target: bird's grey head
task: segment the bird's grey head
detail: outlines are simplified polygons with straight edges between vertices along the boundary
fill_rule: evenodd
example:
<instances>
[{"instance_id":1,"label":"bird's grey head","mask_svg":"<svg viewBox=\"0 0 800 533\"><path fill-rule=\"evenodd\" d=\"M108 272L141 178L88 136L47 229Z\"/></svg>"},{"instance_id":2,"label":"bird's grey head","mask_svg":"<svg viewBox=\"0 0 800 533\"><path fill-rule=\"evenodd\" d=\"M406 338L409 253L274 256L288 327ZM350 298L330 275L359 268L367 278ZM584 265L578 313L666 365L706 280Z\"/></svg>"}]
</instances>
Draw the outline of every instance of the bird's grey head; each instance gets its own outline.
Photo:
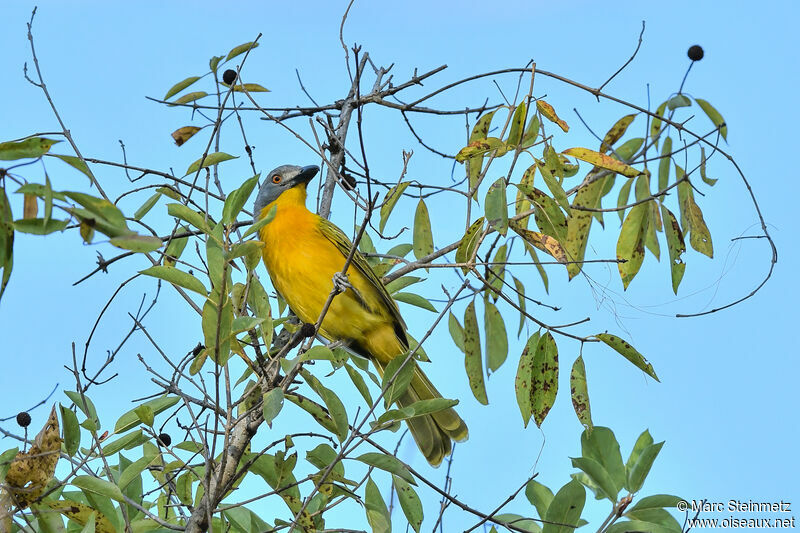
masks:
<instances>
[{"instance_id":1,"label":"bird's grey head","mask_svg":"<svg viewBox=\"0 0 800 533\"><path fill-rule=\"evenodd\" d=\"M284 192L294 187L299 184L307 184L319 171L319 167L313 165L302 167L294 165L282 165L273 170L268 174L257 195L254 206L254 217L257 221L264 207L265 207L274 201Z\"/></svg>"}]
</instances>

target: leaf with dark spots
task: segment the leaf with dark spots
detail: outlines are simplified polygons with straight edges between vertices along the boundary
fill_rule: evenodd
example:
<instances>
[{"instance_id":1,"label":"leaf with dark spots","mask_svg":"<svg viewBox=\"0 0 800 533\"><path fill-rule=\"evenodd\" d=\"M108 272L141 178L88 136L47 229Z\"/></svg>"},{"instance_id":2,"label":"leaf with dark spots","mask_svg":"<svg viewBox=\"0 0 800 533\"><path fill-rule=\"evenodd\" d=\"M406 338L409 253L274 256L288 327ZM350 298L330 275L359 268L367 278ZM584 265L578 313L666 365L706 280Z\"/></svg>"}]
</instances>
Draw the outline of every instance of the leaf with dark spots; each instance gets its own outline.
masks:
<instances>
[{"instance_id":1,"label":"leaf with dark spots","mask_svg":"<svg viewBox=\"0 0 800 533\"><path fill-rule=\"evenodd\" d=\"M532 364L531 407L534 420L539 428L555 402L558 386L558 353L556 344L551 334L548 332L539 339L533 359Z\"/></svg>"},{"instance_id":2,"label":"leaf with dark spots","mask_svg":"<svg viewBox=\"0 0 800 533\"><path fill-rule=\"evenodd\" d=\"M686 267L686 265L680 256L686 251L683 235L675 215L667 208L662 203L661 210L669 257L673 290L676 295Z\"/></svg>"}]
</instances>

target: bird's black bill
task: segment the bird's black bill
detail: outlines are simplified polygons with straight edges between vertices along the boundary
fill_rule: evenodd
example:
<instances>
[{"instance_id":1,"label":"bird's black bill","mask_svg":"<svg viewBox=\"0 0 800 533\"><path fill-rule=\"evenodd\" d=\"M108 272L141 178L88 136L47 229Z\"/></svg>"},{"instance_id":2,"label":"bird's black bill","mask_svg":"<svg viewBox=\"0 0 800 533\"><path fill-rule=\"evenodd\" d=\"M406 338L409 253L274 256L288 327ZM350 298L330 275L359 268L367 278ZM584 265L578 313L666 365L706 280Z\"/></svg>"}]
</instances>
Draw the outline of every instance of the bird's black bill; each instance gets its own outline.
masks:
<instances>
[{"instance_id":1,"label":"bird's black bill","mask_svg":"<svg viewBox=\"0 0 800 533\"><path fill-rule=\"evenodd\" d=\"M300 183L308 183L320 170L318 166L313 165L309 165L302 168L300 172L293 180Z\"/></svg>"}]
</instances>

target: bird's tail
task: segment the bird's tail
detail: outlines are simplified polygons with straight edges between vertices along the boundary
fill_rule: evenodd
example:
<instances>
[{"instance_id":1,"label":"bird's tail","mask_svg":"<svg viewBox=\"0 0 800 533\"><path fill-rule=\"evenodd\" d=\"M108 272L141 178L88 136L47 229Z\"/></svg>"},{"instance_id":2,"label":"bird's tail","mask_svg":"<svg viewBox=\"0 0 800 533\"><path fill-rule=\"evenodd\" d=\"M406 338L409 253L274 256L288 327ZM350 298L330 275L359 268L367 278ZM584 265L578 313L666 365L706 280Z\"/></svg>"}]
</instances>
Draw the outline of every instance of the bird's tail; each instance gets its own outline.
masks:
<instances>
[{"instance_id":1,"label":"bird's tail","mask_svg":"<svg viewBox=\"0 0 800 533\"><path fill-rule=\"evenodd\" d=\"M415 417L407 420L410 431L418 447L431 465L438 466L446 456L450 455L452 448L452 439L459 442L468 439L468 429L465 423L453 408L449 408L431 414ZM408 388L397 400L398 405L402 408L421 400L427 400L442 397L421 369L415 364L414 372ZM379 372L383 376L385 366L374 359Z\"/></svg>"}]
</instances>

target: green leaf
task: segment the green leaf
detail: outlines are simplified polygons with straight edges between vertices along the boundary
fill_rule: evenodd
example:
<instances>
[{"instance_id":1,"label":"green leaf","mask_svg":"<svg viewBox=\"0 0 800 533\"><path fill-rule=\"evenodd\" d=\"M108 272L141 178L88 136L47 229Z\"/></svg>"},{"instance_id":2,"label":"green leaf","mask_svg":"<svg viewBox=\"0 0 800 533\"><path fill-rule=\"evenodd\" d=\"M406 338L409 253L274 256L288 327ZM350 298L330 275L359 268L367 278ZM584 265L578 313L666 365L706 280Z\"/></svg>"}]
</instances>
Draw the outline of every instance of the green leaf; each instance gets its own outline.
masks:
<instances>
[{"instance_id":1,"label":"green leaf","mask_svg":"<svg viewBox=\"0 0 800 533\"><path fill-rule=\"evenodd\" d=\"M611 492L613 498L625 484L626 478L626 471L622 459L619 445L613 433L608 427L596 426L592 430L586 429L581 435L581 442L582 456L593 460L600 464L607 473L613 485L612 489L604 489L603 492ZM599 481L592 476L592 480L596 486Z\"/></svg>"},{"instance_id":2,"label":"green leaf","mask_svg":"<svg viewBox=\"0 0 800 533\"><path fill-rule=\"evenodd\" d=\"M54 144L61 142L60 140L51 139L42 137L32 137L21 141L0 143L0 160L14 160L40 157L47 153Z\"/></svg>"},{"instance_id":3,"label":"green leaf","mask_svg":"<svg viewBox=\"0 0 800 533\"><path fill-rule=\"evenodd\" d=\"M436 309L428 300L421 296L413 293L404 292L400 292L392 295L395 300L419 307L436 313Z\"/></svg>"},{"instance_id":4,"label":"green leaf","mask_svg":"<svg viewBox=\"0 0 800 533\"><path fill-rule=\"evenodd\" d=\"M387 193L383 203L380 208L380 216L379 231L382 233L388 220L389 216L405 190L409 184L408 182L400 182L390 189Z\"/></svg>"},{"instance_id":5,"label":"green leaf","mask_svg":"<svg viewBox=\"0 0 800 533\"><path fill-rule=\"evenodd\" d=\"M163 99L164 100L168 100L169 98L182 91L200 79L200 76L193 76L185 79L177 83L171 88L167 92Z\"/></svg>"},{"instance_id":6,"label":"green leaf","mask_svg":"<svg viewBox=\"0 0 800 533\"><path fill-rule=\"evenodd\" d=\"M686 95L678 94L667 101L667 107L669 110L673 110L677 108L691 106L691 101Z\"/></svg>"},{"instance_id":7,"label":"green leaf","mask_svg":"<svg viewBox=\"0 0 800 533\"><path fill-rule=\"evenodd\" d=\"M400 505L409 524L416 533L419 533L424 516L421 501L413 487L401 477L396 476L392 476L392 480Z\"/></svg>"},{"instance_id":8,"label":"green leaf","mask_svg":"<svg viewBox=\"0 0 800 533\"><path fill-rule=\"evenodd\" d=\"M206 257L208 272L208 276L212 286L212 290L222 290L223 281L226 277L227 270L223 248L223 231L222 223L218 223L214 228L206 242Z\"/></svg>"},{"instance_id":9,"label":"green leaf","mask_svg":"<svg viewBox=\"0 0 800 533\"><path fill-rule=\"evenodd\" d=\"M149 454L145 453L143 456L126 467L122 472L119 478L118 484L120 489L124 490L129 484L139 478L140 474L151 464L159 458L159 455L155 454Z\"/></svg>"},{"instance_id":10,"label":"green leaf","mask_svg":"<svg viewBox=\"0 0 800 533\"><path fill-rule=\"evenodd\" d=\"M248 229L244 234L242 238L245 238L252 234L257 232L267 224L271 222L274 218L277 210L277 206L273 205L267 213L257 222L252 225Z\"/></svg>"},{"instance_id":11,"label":"green leaf","mask_svg":"<svg viewBox=\"0 0 800 533\"><path fill-rule=\"evenodd\" d=\"M531 117L525 130L522 137L522 143L521 148L526 149L535 144L539 133L540 125L538 114L534 113L530 113Z\"/></svg>"},{"instance_id":12,"label":"green leaf","mask_svg":"<svg viewBox=\"0 0 800 533\"><path fill-rule=\"evenodd\" d=\"M148 406L152 409L154 416L173 406L179 402L180 398L176 396L164 396L139 404L143 406ZM121 416L116 422L114 431L118 434L122 433L137 426L140 421L139 417L136 412L137 408L129 411Z\"/></svg>"},{"instance_id":13,"label":"green leaf","mask_svg":"<svg viewBox=\"0 0 800 533\"><path fill-rule=\"evenodd\" d=\"M409 286L417 283L424 280L423 278L411 276L403 276L390 282L386 284L387 291L391 294L393 294ZM393 254L387 254L390 255L395 255Z\"/></svg>"},{"instance_id":14,"label":"green leaf","mask_svg":"<svg viewBox=\"0 0 800 533\"><path fill-rule=\"evenodd\" d=\"M299 397L294 394L289 394L284 397L301 408L311 415L323 428L335 434L338 432L338 428L336 424L328 414L322 407L322 406L304 397Z\"/></svg>"},{"instance_id":15,"label":"green leaf","mask_svg":"<svg viewBox=\"0 0 800 533\"><path fill-rule=\"evenodd\" d=\"M519 313L520 317L517 336L519 337L524 326L526 317L526 306L525 289L524 285L520 280L513 276L512 276L515 286L515 290L517 294L520 311ZM542 265L537 265L540 267Z\"/></svg>"},{"instance_id":16,"label":"green leaf","mask_svg":"<svg viewBox=\"0 0 800 533\"><path fill-rule=\"evenodd\" d=\"M463 352L465 351L464 344L464 330L458 320L452 312L449 312L448 326L451 337L458 348Z\"/></svg>"},{"instance_id":17,"label":"green leaf","mask_svg":"<svg viewBox=\"0 0 800 533\"><path fill-rule=\"evenodd\" d=\"M481 217L471 224L462 238L456 251L455 258L457 263L465 263L471 260L478 243L478 239L482 233L485 217ZM462 267L463 274L467 274L470 270L466 267Z\"/></svg>"},{"instance_id":18,"label":"green leaf","mask_svg":"<svg viewBox=\"0 0 800 533\"><path fill-rule=\"evenodd\" d=\"M400 460L393 456L375 452L369 452L363 454L355 459L366 464L391 473L401 478L411 484L416 485L414 478L407 468Z\"/></svg>"},{"instance_id":19,"label":"green leaf","mask_svg":"<svg viewBox=\"0 0 800 533\"><path fill-rule=\"evenodd\" d=\"M205 233L210 234L211 230L209 223L211 220L200 213L191 209L183 204L171 203L167 205L168 215L181 219L186 222Z\"/></svg>"},{"instance_id":20,"label":"green leaf","mask_svg":"<svg viewBox=\"0 0 800 533\"><path fill-rule=\"evenodd\" d=\"M158 278L184 288L198 293L207 297L207 290L201 281L192 275L182 271L174 267L156 265L139 272L142 274Z\"/></svg>"},{"instance_id":21,"label":"green leaf","mask_svg":"<svg viewBox=\"0 0 800 533\"><path fill-rule=\"evenodd\" d=\"M584 362L582 356L579 356L573 364L570 377L571 398L575 412L581 424L588 428L593 428L588 391Z\"/></svg>"},{"instance_id":22,"label":"green leaf","mask_svg":"<svg viewBox=\"0 0 800 533\"><path fill-rule=\"evenodd\" d=\"M328 388L324 387L318 379L305 369L301 369L300 374L309 386L322 398L335 425L337 436L342 443L346 439L349 429L347 414L344 406L338 396Z\"/></svg>"},{"instance_id":23,"label":"green leaf","mask_svg":"<svg viewBox=\"0 0 800 533\"><path fill-rule=\"evenodd\" d=\"M524 100L516 107L513 116L511 120L509 134L505 144L511 146L516 146L520 144L527 112L527 106Z\"/></svg>"},{"instance_id":24,"label":"green leaf","mask_svg":"<svg viewBox=\"0 0 800 533\"><path fill-rule=\"evenodd\" d=\"M259 43L255 42L247 42L237 46L230 50L225 59L227 61L241 54L246 52L252 48L255 48L259 46Z\"/></svg>"},{"instance_id":25,"label":"green leaf","mask_svg":"<svg viewBox=\"0 0 800 533\"><path fill-rule=\"evenodd\" d=\"M571 480L560 489L554 497L547 510L542 529L542 533L574 533L575 528L578 526L580 518L585 502L585 490L581 484L575 480Z\"/></svg>"},{"instance_id":26,"label":"green leaf","mask_svg":"<svg viewBox=\"0 0 800 533\"><path fill-rule=\"evenodd\" d=\"M414 256L419 259L431 254L434 250L429 214L426 206L424 200L420 200L417 207L414 220L413 245Z\"/></svg>"},{"instance_id":27,"label":"green leaf","mask_svg":"<svg viewBox=\"0 0 800 533\"><path fill-rule=\"evenodd\" d=\"M363 377L359 374L357 370L348 364L344 364L345 368L354 385L364 399L366 404L370 406L374 403L370 392Z\"/></svg>"},{"instance_id":28,"label":"green leaf","mask_svg":"<svg viewBox=\"0 0 800 533\"><path fill-rule=\"evenodd\" d=\"M111 238L110 243L117 247L139 253L148 253L156 250L161 247L162 243L160 237L132 234Z\"/></svg>"},{"instance_id":29,"label":"green leaf","mask_svg":"<svg viewBox=\"0 0 800 533\"><path fill-rule=\"evenodd\" d=\"M43 218L32 218L28 219L21 219L14 221L13 228L17 231L24 233L39 235L45 235L59 231L63 231L70 222L67 220L62 220L50 219L46 224Z\"/></svg>"},{"instance_id":30,"label":"green leaf","mask_svg":"<svg viewBox=\"0 0 800 533\"><path fill-rule=\"evenodd\" d=\"M118 207L107 200L79 192L65 191L65 196L82 206L86 210L72 209L69 211L83 220L91 219L94 220L94 228L111 237L123 236L131 233L127 226L124 214L120 211Z\"/></svg>"},{"instance_id":31,"label":"green leaf","mask_svg":"<svg viewBox=\"0 0 800 533\"><path fill-rule=\"evenodd\" d=\"M108 481L93 476L83 475L73 477L70 481L70 484L87 491L102 495L110 498L120 503L124 503L124 499L120 488L116 485Z\"/></svg>"},{"instance_id":32,"label":"green leaf","mask_svg":"<svg viewBox=\"0 0 800 533\"><path fill-rule=\"evenodd\" d=\"M3 272L0 282L0 297L1 299L10 278L13 267L13 249L14 233L13 216L6 192L4 187L0 187L0 268Z\"/></svg>"},{"instance_id":33,"label":"green leaf","mask_svg":"<svg viewBox=\"0 0 800 533\"><path fill-rule=\"evenodd\" d=\"M416 364L413 358L408 360L407 355L401 355L392 359L386 366L383 371L381 389L386 391L384 396L385 406L389 406L405 393L413 377L414 371Z\"/></svg>"},{"instance_id":34,"label":"green leaf","mask_svg":"<svg viewBox=\"0 0 800 533\"><path fill-rule=\"evenodd\" d=\"M616 504L619 490L615 485L609 474L601 464L595 460L587 457L571 458L573 467L580 469L585 473L602 492L605 498Z\"/></svg>"},{"instance_id":35,"label":"green leaf","mask_svg":"<svg viewBox=\"0 0 800 533\"><path fill-rule=\"evenodd\" d=\"M232 192L226 199L223 207L222 218L223 223L230 224L235 221L238 215L251 194L261 175L257 174L247 180L238 188Z\"/></svg>"},{"instance_id":36,"label":"green leaf","mask_svg":"<svg viewBox=\"0 0 800 533\"><path fill-rule=\"evenodd\" d=\"M515 513L500 513L493 515L492 520L499 524L508 524L520 529L529 533L539 533L543 530L534 520ZM493 528L493 533L498 532Z\"/></svg>"},{"instance_id":37,"label":"green leaf","mask_svg":"<svg viewBox=\"0 0 800 533\"><path fill-rule=\"evenodd\" d=\"M235 159L238 157L222 152L209 153L205 158L202 157L190 165L184 175L190 175L200 170L200 169L209 167L231 159Z\"/></svg>"},{"instance_id":38,"label":"green leaf","mask_svg":"<svg viewBox=\"0 0 800 533\"><path fill-rule=\"evenodd\" d=\"M637 501L632 507L628 509L628 512L632 512L653 509L675 509L680 501L684 501L683 498L674 495L658 494L645 497Z\"/></svg>"},{"instance_id":39,"label":"green leaf","mask_svg":"<svg viewBox=\"0 0 800 533\"><path fill-rule=\"evenodd\" d=\"M651 139L656 139L660 132L661 128L662 122L661 118L653 118L650 129L650 135ZM663 118L665 110L666 110L667 102L665 101L657 108L656 113L658 116Z\"/></svg>"},{"instance_id":40,"label":"green leaf","mask_svg":"<svg viewBox=\"0 0 800 533\"><path fill-rule=\"evenodd\" d=\"M727 127L725 121L719 112L706 100L695 98L695 101L705 113L715 126L719 128L721 136L727 141Z\"/></svg>"},{"instance_id":41,"label":"green leaf","mask_svg":"<svg viewBox=\"0 0 800 533\"><path fill-rule=\"evenodd\" d=\"M668 186L671 163L672 143L672 139L668 136L664 141L660 155L658 177L658 186L659 190L663 190Z\"/></svg>"},{"instance_id":42,"label":"green leaf","mask_svg":"<svg viewBox=\"0 0 800 533\"><path fill-rule=\"evenodd\" d=\"M628 343L622 339L614 335L606 333L602 333L594 336L622 355L637 367L657 381L660 381L657 376L651 364L634 348Z\"/></svg>"},{"instance_id":43,"label":"green leaf","mask_svg":"<svg viewBox=\"0 0 800 533\"><path fill-rule=\"evenodd\" d=\"M685 271L686 265L680 256L686 251L683 235L675 215L666 207L662 203L661 208L662 217L669 255L673 291L676 294Z\"/></svg>"},{"instance_id":44,"label":"green leaf","mask_svg":"<svg viewBox=\"0 0 800 533\"><path fill-rule=\"evenodd\" d=\"M484 305L484 329L486 333L486 344L485 351L487 355L487 367L490 372L495 372L503 363L506 359L508 354L508 343L507 334L503 318L496 306L486 299Z\"/></svg>"},{"instance_id":45,"label":"green leaf","mask_svg":"<svg viewBox=\"0 0 800 533\"><path fill-rule=\"evenodd\" d=\"M617 208L621 208L617 212L620 218L621 224L624 220L625 214L625 209L621 209L622 207L627 205L629 200L630 194L631 189L634 183L634 180L626 180L623 185L620 189L617 202Z\"/></svg>"},{"instance_id":46,"label":"green leaf","mask_svg":"<svg viewBox=\"0 0 800 533\"><path fill-rule=\"evenodd\" d=\"M641 433L637 439L626 463L625 467L628 472L632 469L639 457L642 451L655 442L647 429Z\"/></svg>"},{"instance_id":47,"label":"green leaf","mask_svg":"<svg viewBox=\"0 0 800 533\"><path fill-rule=\"evenodd\" d=\"M547 487L534 479L532 479L526 484L525 494L530 503L534 505L540 518L546 517L546 512L553 499L554 496L551 490Z\"/></svg>"},{"instance_id":48,"label":"green leaf","mask_svg":"<svg viewBox=\"0 0 800 533\"><path fill-rule=\"evenodd\" d=\"M485 200L485 215L489 225L501 234L505 236L508 228L508 220L506 190L505 178L498 178L489 188Z\"/></svg>"},{"instance_id":49,"label":"green leaf","mask_svg":"<svg viewBox=\"0 0 800 533\"><path fill-rule=\"evenodd\" d=\"M652 444L643 449L634 465L628 472L628 479L626 487L632 493L638 492L642 487L647 476L657 456L664 444L663 442Z\"/></svg>"},{"instance_id":50,"label":"green leaf","mask_svg":"<svg viewBox=\"0 0 800 533\"><path fill-rule=\"evenodd\" d=\"M10 468L12 462L19 452L19 448L15 447L10 449L3 452L0 456L0 483L4 483L6 478L7 473Z\"/></svg>"},{"instance_id":51,"label":"green leaf","mask_svg":"<svg viewBox=\"0 0 800 533\"><path fill-rule=\"evenodd\" d=\"M151 407L147 405L141 405L134 409L134 411L141 422L145 425L149 427L153 426L154 419L154 415L153 411Z\"/></svg>"},{"instance_id":52,"label":"green leaf","mask_svg":"<svg viewBox=\"0 0 800 533\"><path fill-rule=\"evenodd\" d=\"M282 409L284 401L284 394L282 388L276 387L263 395L263 405L262 409L264 420L271 429L272 426L272 422L278 415Z\"/></svg>"},{"instance_id":53,"label":"green leaf","mask_svg":"<svg viewBox=\"0 0 800 533\"><path fill-rule=\"evenodd\" d=\"M532 414L535 422L540 427L553 405L555 400L558 388L558 352L556 344L551 334L548 332L539 339L532 362L531 401Z\"/></svg>"},{"instance_id":54,"label":"green leaf","mask_svg":"<svg viewBox=\"0 0 800 533\"><path fill-rule=\"evenodd\" d=\"M134 217L136 220L140 220L154 207L161 195L160 193L156 192L147 199L138 210L134 213Z\"/></svg>"},{"instance_id":55,"label":"green leaf","mask_svg":"<svg viewBox=\"0 0 800 533\"><path fill-rule=\"evenodd\" d=\"M618 260L623 261L618 263L618 269L625 290L638 272L644 259L644 240L649 220L649 207L646 203L635 205L628 214L623 223L617 243L616 254Z\"/></svg>"},{"instance_id":56,"label":"green leaf","mask_svg":"<svg viewBox=\"0 0 800 533\"><path fill-rule=\"evenodd\" d=\"M85 175L91 180L93 180L94 176L90 169L85 161L78 157L74 156L55 154L47 154L50 156L60 159L81 172Z\"/></svg>"},{"instance_id":57,"label":"green leaf","mask_svg":"<svg viewBox=\"0 0 800 533\"><path fill-rule=\"evenodd\" d=\"M365 508L367 520L371 527L372 533L391 533L391 518L385 503L377 486L369 477L365 489Z\"/></svg>"},{"instance_id":58,"label":"green leaf","mask_svg":"<svg viewBox=\"0 0 800 533\"><path fill-rule=\"evenodd\" d=\"M706 184L713 187L718 180L712 178L708 178L706 174L706 161L707 161L705 153L705 147L701 147L701 155L700 174L702 179Z\"/></svg>"},{"instance_id":59,"label":"green leaf","mask_svg":"<svg viewBox=\"0 0 800 533\"><path fill-rule=\"evenodd\" d=\"M167 104L168 106L172 106L194 102L207 96L208 96L208 93L204 91L198 91L194 92L188 93L178 98L172 102Z\"/></svg>"},{"instance_id":60,"label":"green leaf","mask_svg":"<svg viewBox=\"0 0 800 533\"><path fill-rule=\"evenodd\" d=\"M636 532L659 533L677 533L674 529L650 522L648 522L637 520L629 520L613 523L606 531L606 533L623 533Z\"/></svg>"},{"instance_id":61,"label":"green leaf","mask_svg":"<svg viewBox=\"0 0 800 533\"><path fill-rule=\"evenodd\" d=\"M212 56L212 57L209 61L209 65L210 69L212 72L216 72L218 66L221 60L224 59L224 56Z\"/></svg>"},{"instance_id":62,"label":"green leaf","mask_svg":"<svg viewBox=\"0 0 800 533\"><path fill-rule=\"evenodd\" d=\"M533 360L540 337L539 332L535 332L528 340L519 360L518 368L515 380L515 389L517 402L523 419L524 426L526 427L531 417L532 413L531 392L532 382Z\"/></svg>"},{"instance_id":63,"label":"green leaf","mask_svg":"<svg viewBox=\"0 0 800 533\"><path fill-rule=\"evenodd\" d=\"M566 194L557 178L563 177L563 173L561 170L561 163L556 152L549 145L545 150L545 164L539 168L542 177L557 203L569 214L570 206Z\"/></svg>"},{"instance_id":64,"label":"green leaf","mask_svg":"<svg viewBox=\"0 0 800 533\"><path fill-rule=\"evenodd\" d=\"M483 368L481 360L481 346L474 299L467 307L465 311L464 322L464 335L465 367L471 390L476 399L483 405L488 405L488 400L484 383Z\"/></svg>"},{"instance_id":65,"label":"green leaf","mask_svg":"<svg viewBox=\"0 0 800 533\"><path fill-rule=\"evenodd\" d=\"M66 453L71 457L76 453L79 447L80 439L80 430L77 417L73 411L60 405L60 407L63 431L63 439Z\"/></svg>"},{"instance_id":66,"label":"green leaf","mask_svg":"<svg viewBox=\"0 0 800 533\"><path fill-rule=\"evenodd\" d=\"M204 343L208 354L216 364L222 366L226 364L231 354L231 343L230 339L233 316L232 303L230 299L226 298L222 305L221 313L218 309L217 302L212 302L210 299L206 301L203 307L201 323L204 336Z\"/></svg>"}]
</instances>

